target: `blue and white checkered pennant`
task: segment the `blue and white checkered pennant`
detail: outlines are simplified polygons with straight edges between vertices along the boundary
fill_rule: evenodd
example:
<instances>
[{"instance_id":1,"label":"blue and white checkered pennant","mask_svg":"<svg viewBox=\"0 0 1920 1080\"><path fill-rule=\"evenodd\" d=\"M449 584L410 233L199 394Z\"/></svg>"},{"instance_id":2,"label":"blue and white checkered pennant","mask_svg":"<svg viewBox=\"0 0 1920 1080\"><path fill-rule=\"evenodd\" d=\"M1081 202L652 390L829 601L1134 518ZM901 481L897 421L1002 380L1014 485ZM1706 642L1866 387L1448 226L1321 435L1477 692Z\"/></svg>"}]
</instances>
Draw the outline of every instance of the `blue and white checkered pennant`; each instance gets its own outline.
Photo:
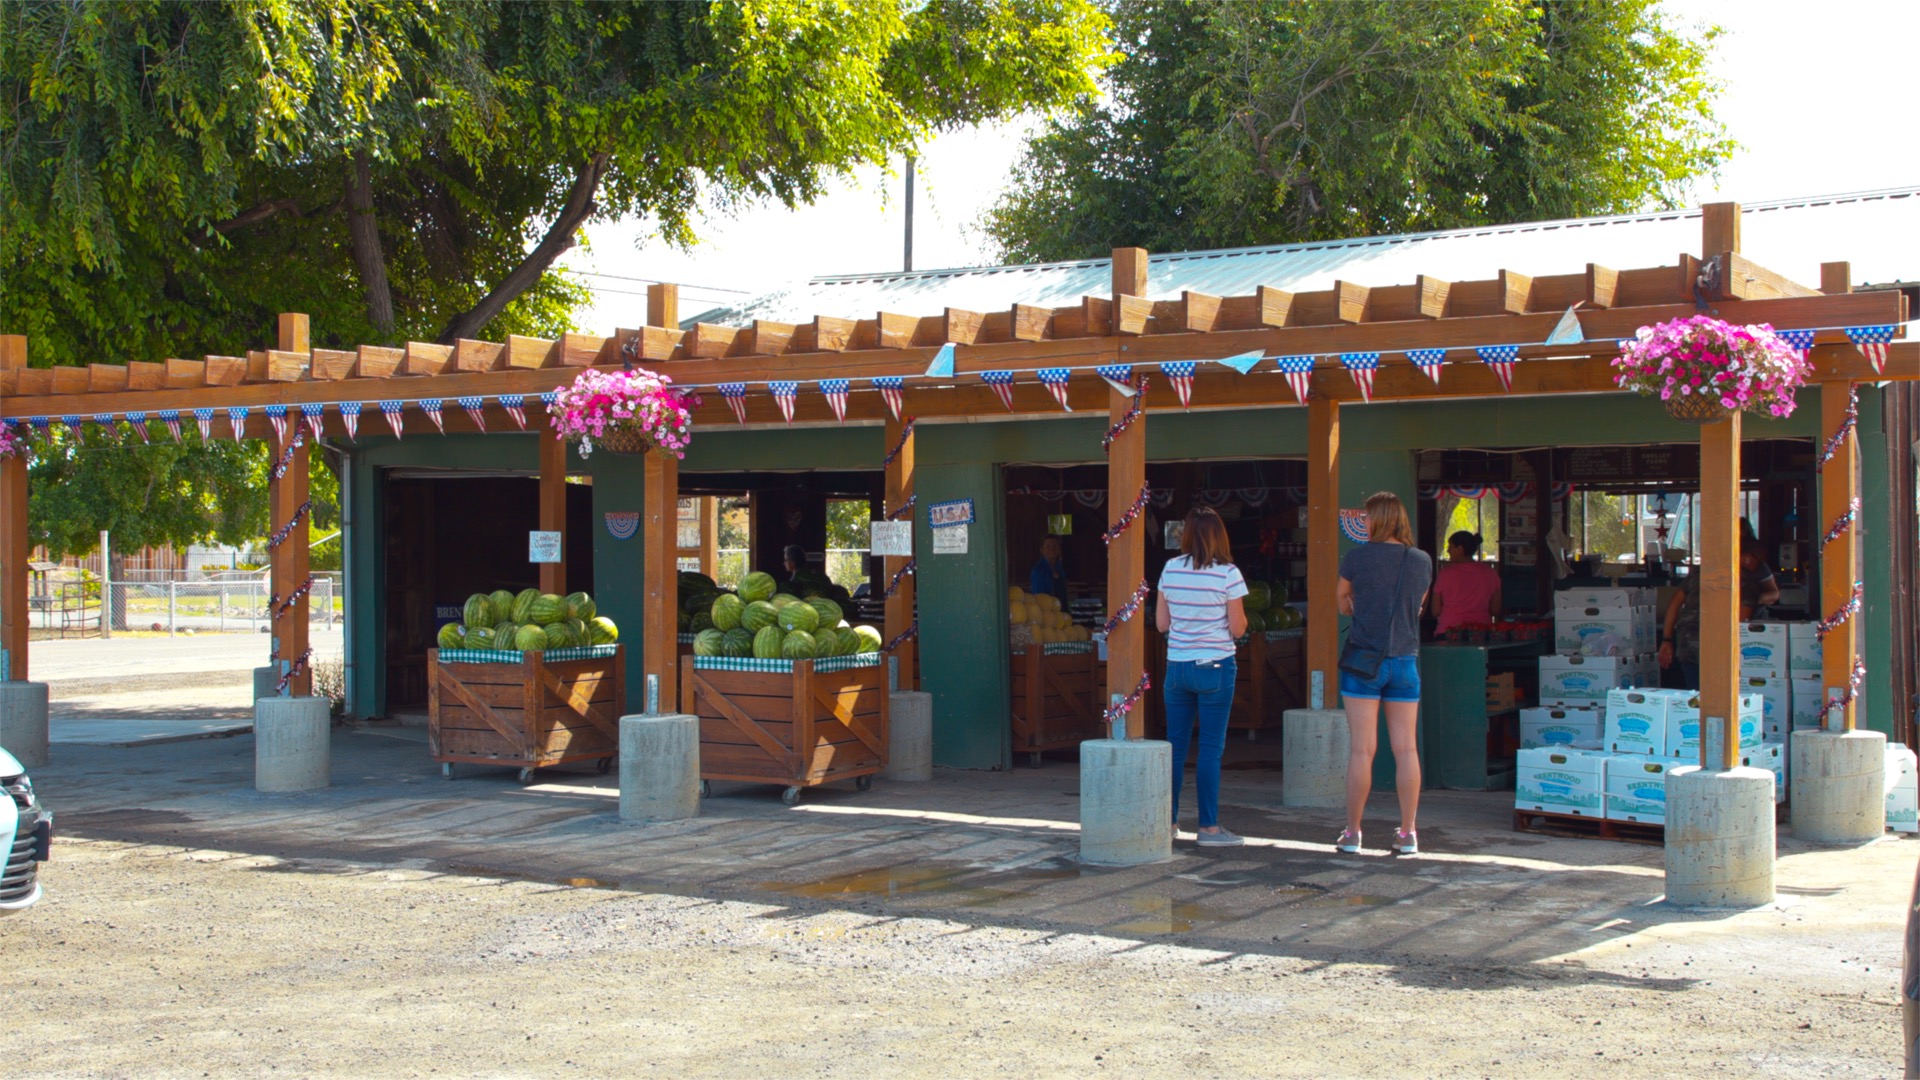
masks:
<instances>
[{"instance_id":1,"label":"blue and white checkered pennant","mask_svg":"<svg viewBox=\"0 0 1920 1080\"><path fill-rule=\"evenodd\" d=\"M1802 363L1811 363L1810 350L1814 346L1817 332L1811 329L1780 330L1777 335L1793 350L1797 353Z\"/></svg>"},{"instance_id":2,"label":"blue and white checkered pennant","mask_svg":"<svg viewBox=\"0 0 1920 1080\"><path fill-rule=\"evenodd\" d=\"M797 397L798 381L774 381L769 383L769 389L786 423L792 423L795 402Z\"/></svg>"},{"instance_id":3,"label":"blue and white checkered pennant","mask_svg":"<svg viewBox=\"0 0 1920 1080\"><path fill-rule=\"evenodd\" d=\"M321 403L309 403L300 405L301 415L313 439L317 441L322 435L325 405Z\"/></svg>"},{"instance_id":4,"label":"blue and white checkered pennant","mask_svg":"<svg viewBox=\"0 0 1920 1080\"><path fill-rule=\"evenodd\" d=\"M1197 365L1195 361L1173 361L1160 364L1162 374L1166 376L1174 387L1177 397L1183 408L1189 407L1193 381Z\"/></svg>"},{"instance_id":5,"label":"blue and white checkered pennant","mask_svg":"<svg viewBox=\"0 0 1920 1080\"><path fill-rule=\"evenodd\" d=\"M1100 365L1096 367L1096 374L1107 382L1115 391L1128 396L1134 395L1135 391L1133 384L1133 365L1115 365Z\"/></svg>"},{"instance_id":6,"label":"blue and white checkered pennant","mask_svg":"<svg viewBox=\"0 0 1920 1080\"><path fill-rule=\"evenodd\" d=\"M1876 374L1883 374L1888 355L1888 348L1896 330L1896 326L1850 327L1845 330L1847 337L1871 363Z\"/></svg>"},{"instance_id":7,"label":"blue and white checkered pennant","mask_svg":"<svg viewBox=\"0 0 1920 1080\"><path fill-rule=\"evenodd\" d=\"M1065 411L1073 412L1069 397L1070 370L1066 368L1042 368L1037 371L1037 378Z\"/></svg>"},{"instance_id":8,"label":"blue and white checkered pennant","mask_svg":"<svg viewBox=\"0 0 1920 1080\"><path fill-rule=\"evenodd\" d=\"M893 419L897 422L902 419L904 376L884 376L871 379L872 384L880 393Z\"/></svg>"},{"instance_id":9,"label":"blue and white checkered pennant","mask_svg":"<svg viewBox=\"0 0 1920 1080\"><path fill-rule=\"evenodd\" d=\"M746 423L745 406L746 385L742 383L723 383L718 386L720 394L736 417L737 421L742 424Z\"/></svg>"},{"instance_id":10,"label":"blue and white checkered pennant","mask_svg":"<svg viewBox=\"0 0 1920 1080\"><path fill-rule=\"evenodd\" d=\"M1379 364L1380 352L1350 352L1340 354L1340 363L1351 374L1364 402L1370 402L1374 387L1374 380Z\"/></svg>"},{"instance_id":11,"label":"blue and white checkered pennant","mask_svg":"<svg viewBox=\"0 0 1920 1080\"><path fill-rule=\"evenodd\" d=\"M423 399L417 403L421 409L434 424L441 434L445 434L442 415L443 407L443 399Z\"/></svg>"},{"instance_id":12,"label":"blue and white checkered pennant","mask_svg":"<svg viewBox=\"0 0 1920 1080\"><path fill-rule=\"evenodd\" d=\"M981 379L991 388L1009 411L1013 409L1012 394L1015 374L1011 371L986 371L980 373Z\"/></svg>"},{"instance_id":13,"label":"blue and white checkered pennant","mask_svg":"<svg viewBox=\"0 0 1920 1080\"><path fill-rule=\"evenodd\" d=\"M1515 345L1480 346L1476 351L1480 359L1492 369L1505 391L1511 392L1513 372L1516 363L1519 346Z\"/></svg>"},{"instance_id":14,"label":"blue and white checkered pennant","mask_svg":"<svg viewBox=\"0 0 1920 1080\"><path fill-rule=\"evenodd\" d=\"M249 412L249 408L236 406L226 410L232 433L233 439L238 442L243 440L246 420Z\"/></svg>"},{"instance_id":15,"label":"blue and white checkered pennant","mask_svg":"<svg viewBox=\"0 0 1920 1080\"><path fill-rule=\"evenodd\" d=\"M1406 354L1410 362L1430 378L1435 385L1439 385L1447 351L1443 349L1419 349L1417 350L1408 350Z\"/></svg>"},{"instance_id":16,"label":"blue and white checkered pennant","mask_svg":"<svg viewBox=\"0 0 1920 1080\"><path fill-rule=\"evenodd\" d=\"M404 402L396 400L385 400L378 403L380 410L397 440L403 438L404 432Z\"/></svg>"},{"instance_id":17,"label":"blue and white checkered pennant","mask_svg":"<svg viewBox=\"0 0 1920 1080\"><path fill-rule=\"evenodd\" d=\"M357 441L357 423L363 408L363 403L358 401L348 401L339 403L338 407L344 427L350 441Z\"/></svg>"},{"instance_id":18,"label":"blue and white checkered pennant","mask_svg":"<svg viewBox=\"0 0 1920 1080\"><path fill-rule=\"evenodd\" d=\"M484 414L484 398L480 396L473 396L461 396L456 398L457 404L464 410L479 432L486 433Z\"/></svg>"},{"instance_id":19,"label":"blue and white checkered pennant","mask_svg":"<svg viewBox=\"0 0 1920 1080\"><path fill-rule=\"evenodd\" d=\"M819 382L820 388L837 420L844 423L848 401L849 387L849 379L826 379Z\"/></svg>"},{"instance_id":20,"label":"blue and white checkered pennant","mask_svg":"<svg viewBox=\"0 0 1920 1080\"><path fill-rule=\"evenodd\" d=\"M1315 357L1311 355L1284 355L1276 358L1276 364L1293 390L1299 403L1306 404L1310 390L1310 382L1315 363Z\"/></svg>"}]
</instances>

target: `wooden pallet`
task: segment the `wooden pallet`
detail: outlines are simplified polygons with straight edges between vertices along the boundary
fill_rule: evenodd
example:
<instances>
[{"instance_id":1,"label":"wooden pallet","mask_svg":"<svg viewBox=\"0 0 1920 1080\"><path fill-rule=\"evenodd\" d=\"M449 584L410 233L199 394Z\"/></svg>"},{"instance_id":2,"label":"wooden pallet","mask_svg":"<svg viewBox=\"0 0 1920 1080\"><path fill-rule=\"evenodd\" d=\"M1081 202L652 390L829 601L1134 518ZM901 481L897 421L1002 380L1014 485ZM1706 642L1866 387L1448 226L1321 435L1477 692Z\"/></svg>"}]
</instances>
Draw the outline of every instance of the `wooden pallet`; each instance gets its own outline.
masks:
<instances>
[{"instance_id":1,"label":"wooden pallet","mask_svg":"<svg viewBox=\"0 0 1920 1080\"><path fill-rule=\"evenodd\" d=\"M1514 813L1514 831L1555 836L1589 838L1658 845L1664 845L1664 827L1659 825L1544 812L1515 808Z\"/></svg>"}]
</instances>

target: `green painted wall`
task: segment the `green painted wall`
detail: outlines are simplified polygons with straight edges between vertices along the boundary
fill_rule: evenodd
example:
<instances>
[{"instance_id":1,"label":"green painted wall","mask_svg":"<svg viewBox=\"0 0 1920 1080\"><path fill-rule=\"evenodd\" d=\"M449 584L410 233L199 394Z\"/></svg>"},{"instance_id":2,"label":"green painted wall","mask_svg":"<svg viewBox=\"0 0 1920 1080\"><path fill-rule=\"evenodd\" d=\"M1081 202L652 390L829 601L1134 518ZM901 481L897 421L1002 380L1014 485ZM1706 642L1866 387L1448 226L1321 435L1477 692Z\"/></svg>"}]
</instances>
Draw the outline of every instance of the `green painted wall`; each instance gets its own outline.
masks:
<instances>
[{"instance_id":1,"label":"green painted wall","mask_svg":"<svg viewBox=\"0 0 1920 1080\"><path fill-rule=\"evenodd\" d=\"M1887 674L1892 670L1893 623L1890 590L1892 553L1886 539L1892 535L1892 507L1890 477L1886 468L1888 436L1884 424L1881 390L1864 386L1860 392L1858 433L1862 467L1860 527L1863 533L1861 578L1869 586L1864 590L1862 655L1869 674L1863 689L1864 708L1855 710L1857 724L1892 736L1896 709L1912 706L1893 701ZM1830 612L1840 599L1827 597L1822 602Z\"/></svg>"},{"instance_id":2,"label":"green painted wall","mask_svg":"<svg viewBox=\"0 0 1920 1080\"><path fill-rule=\"evenodd\" d=\"M968 553L935 555L924 509L915 514L916 586L919 601L922 685L934 698L934 759L937 764L963 768L1004 769L1010 765L1010 660L1001 631L1008 621L1000 469L990 461L921 466L915 470L918 506L963 498L974 499L976 520L969 528Z\"/></svg>"},{"instance_id":3,"label":"green painted wall","mask_svg":"<svg viewBox=\"0 0 1920 1080\"><path fill-rule=\"evenodd\" d=\"M599 613L613 620L620 629L620 641L626 648L626 713L639 713L645 710L645 685L643 659L644 538L642 529L626 540L616 539L605 526L606 512L644 512L644 457L603 453L592 456L590 468L593 478L593 505L592 518L594 565L593 594Z\"/></svg>"}]
</instances>

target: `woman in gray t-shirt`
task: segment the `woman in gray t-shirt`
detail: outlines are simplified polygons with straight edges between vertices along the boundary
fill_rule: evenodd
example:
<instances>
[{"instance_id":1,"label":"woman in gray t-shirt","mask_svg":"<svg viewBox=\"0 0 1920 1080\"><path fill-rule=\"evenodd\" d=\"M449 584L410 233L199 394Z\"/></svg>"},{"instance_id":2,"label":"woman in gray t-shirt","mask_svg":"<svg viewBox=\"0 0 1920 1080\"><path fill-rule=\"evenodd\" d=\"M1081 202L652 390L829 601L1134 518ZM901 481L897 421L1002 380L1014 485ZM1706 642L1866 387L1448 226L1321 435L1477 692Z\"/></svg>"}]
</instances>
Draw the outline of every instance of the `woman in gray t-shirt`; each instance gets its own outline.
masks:
<instances>
[{"instance_id":1,"label":"woman in gray t-shirt","mask_svg":"<svg viewBox=\"0 0 1920 1080\"><path fill-rule=\"evenodd\" d=\"M1414 546L1413 532L1402 502L1393 493L1381 492L1367 499L1369 542L1349 551L1342 560L1337 593L1338 610L1351 618L1347 649L1342 652L1340 689L1349 724L1350 748L1347 776L1347 825L1335 844L1341 852L1360 853L1362 819L1371 788L1373 760L1377 748L1379 719L1383 708L1396 764L1396 785L1402 821L1391 848L1396 855L1417 855L1416 814L1421 781L1416 732L1420 692L1419 659L1419 618L1435 574L1431 557ZM1354 654L1358 651L1379 659L1376 666Z\"/></svg>"}]
</instances>

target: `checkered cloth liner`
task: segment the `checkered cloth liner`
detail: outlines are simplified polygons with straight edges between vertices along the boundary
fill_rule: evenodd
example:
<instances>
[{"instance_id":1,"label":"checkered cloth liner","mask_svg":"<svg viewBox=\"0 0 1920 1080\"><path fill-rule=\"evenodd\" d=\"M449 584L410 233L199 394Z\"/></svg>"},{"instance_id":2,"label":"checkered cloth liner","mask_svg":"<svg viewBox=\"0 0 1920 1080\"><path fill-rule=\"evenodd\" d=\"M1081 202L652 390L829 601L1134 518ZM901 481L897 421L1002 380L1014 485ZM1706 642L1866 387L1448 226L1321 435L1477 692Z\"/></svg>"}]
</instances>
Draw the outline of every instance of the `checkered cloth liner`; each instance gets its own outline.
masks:
<instances>
[{"instance_id":1,"label":"checkered cloth liner","mask_svg":"<svg viewBox=\"0 0 1920 1080\"><path fill-rule=\"evenodd\" d=\"M1304 628L1294 628L1292 629L1268 630L1263 632L1267 641L1275 641L1304 638Z\"/></svg>"},{"instance_id":2,"label":"checkered cloth liner","mask_svg":"<svg viewBox=\"0 0 1920 1080\"><path fill-rule=\"evenodd\" d=\"M792 673L794 661L785 659L768 659L737 657L705 657L695 656L694 663L695 670L713 670L776 673ZM813 661L815 673L829 673L864 667L876 667L880 665L880 654L876 651L845 656L817 659Z\"/></svg>"},{"instance_id":3,"label":"checkered cloth liner","mask_svg":"<svg viewBox=\"0 0 1920 1080\"><path fill-rule=\"evenodd\" d=\"M520 664L525 654L519 651L488 649L439 650L439 661L443 663L501 663ZM613 645L597 645L545 650L542 655L544 662L549 663L610 658L616 654L617 647Z\"/></svg>"},{"instance_id":4,"label":"checkered cloth liner","mask_svg":"<svg viewBox=\"0 0 1920 1080\"><path fill-rule=\"evenodd\" d=\"M694 632L682 632L677 635L678 644L692 644L697 636Z\"/></svg>"},{"instance_id":5,"label":"checkered cloth liner","mask_svg":"<svg viewBox=\"0 0 1920 1080\"><path fill-rule=\"evenodd\" d=\"M1094 642L1055 642L1042 645L1042 655L1084 655L1093 653L1097 648ZM1015 645L1011 651L1015 654L1023 654L1026 650Z\"/></svg>"}]
</instances>

